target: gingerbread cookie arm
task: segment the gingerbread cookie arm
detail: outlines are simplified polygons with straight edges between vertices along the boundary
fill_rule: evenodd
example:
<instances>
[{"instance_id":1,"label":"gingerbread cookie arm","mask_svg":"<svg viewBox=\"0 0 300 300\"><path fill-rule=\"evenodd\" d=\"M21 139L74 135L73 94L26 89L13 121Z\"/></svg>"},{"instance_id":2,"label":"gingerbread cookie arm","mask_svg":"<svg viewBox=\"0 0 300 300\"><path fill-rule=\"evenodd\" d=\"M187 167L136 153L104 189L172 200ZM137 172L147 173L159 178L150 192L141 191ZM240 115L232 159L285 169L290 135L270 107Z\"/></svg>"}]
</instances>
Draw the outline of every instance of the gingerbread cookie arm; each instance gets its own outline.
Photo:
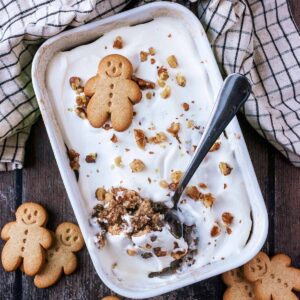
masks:
<instances>
[{"instance_id":1,"label":"gingerbread cookie arm","mask_svg":"<svg viewBox=\"0 0 300 300\"><path fill-rule=\"evenodd\" d=\"M94 94L96 90L97 82L99 78L98 76L94 76L90 78L86 83L84 87L84 94L89 97L92 97Z\"/></svg>"},{"instance_id":2,"label":"gingerbread cookie arm","mask_svg":"<svg viewBox=\"0 0 300 300\"><path fill-rule=\"evenodd\" d=\"M47 229L43 228L39 228L39 234L38 232L39 239L38 239L41 246L45 249L47 249L51 247L53 241L53 237L52 235Z\"/></svg>"},{"instance_id":3,"label":"gingerbread cookie arm","mask_svg":"<svg viewBox=\"0 0 300 300\"><path fill-rule=\"evenodd\" d=\"M4 225L4 227L2 229L1 234L1 238L6 241L10 238L13 233L15 228L16 228L17 224L15 221L11 221L13 222L10 222Z\"/></svg>"},{"instance_id":4,"label":"gingerbread cookie arm","mask_svg":"<svg viewBox=\"0 0 300 300\"><path fill-rule=\"evenodd\" d=\"M136 82L135 82L131 80L126 80L126 84L123 86L124 90L123 89L124 94L128 96L129 100L133 103L136 103L140 102L141 98L142 98L142 94L140 89Z\"/></svg>"}]
</instances>

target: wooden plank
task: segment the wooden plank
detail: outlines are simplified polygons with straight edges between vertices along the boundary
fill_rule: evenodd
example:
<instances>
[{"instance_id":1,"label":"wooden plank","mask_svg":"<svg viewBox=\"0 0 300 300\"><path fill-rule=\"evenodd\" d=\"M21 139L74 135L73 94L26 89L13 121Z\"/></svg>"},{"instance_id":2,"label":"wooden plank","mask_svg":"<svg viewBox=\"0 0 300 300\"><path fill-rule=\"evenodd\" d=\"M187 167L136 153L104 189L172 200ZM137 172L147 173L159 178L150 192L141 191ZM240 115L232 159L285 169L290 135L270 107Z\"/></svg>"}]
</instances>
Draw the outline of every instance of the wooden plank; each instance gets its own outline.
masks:
<instances>
[{"instance_id":1,"label":"wooden plank","mask_svg":"<svg viewBox=\"0 0 300 300\"><path fill-rule=\"evenodd\" d=\"M14 212L15 214L16 192L16 172L2 172L0 175L0 229L8 222L13 221L15 217ZM15 279L20 276L14 272L6 273L2 267L0 269L0 299L4 294L6 300L12 299L16 299L18 292L18 286L20 281ZM1 240L0 244L1 250L5 242Z\"/></svg>"},{"instance_id":2,"label":"wooden plank","mask_svg":"<svg viewBox=\"0 0 300 300\"><path fill-rule=\"evenodd\" d=\"M49 222L48 227L53 230L60 222L69 221L76 222L75 218L59 173L49 141L41 119L34 127L32 134L28 143L26 167L23 172L23 201L33 200L43 205L49 213ZM58 284L48 289L38 289L33 285L32 278L23 275L22 281L23 285L23 299L99 299L101 295L111 294L110 290L101 282L94 269L86 249L79 253L79 266L77 270L73 275L62 278Z\"/></svg>"}]
</instances>

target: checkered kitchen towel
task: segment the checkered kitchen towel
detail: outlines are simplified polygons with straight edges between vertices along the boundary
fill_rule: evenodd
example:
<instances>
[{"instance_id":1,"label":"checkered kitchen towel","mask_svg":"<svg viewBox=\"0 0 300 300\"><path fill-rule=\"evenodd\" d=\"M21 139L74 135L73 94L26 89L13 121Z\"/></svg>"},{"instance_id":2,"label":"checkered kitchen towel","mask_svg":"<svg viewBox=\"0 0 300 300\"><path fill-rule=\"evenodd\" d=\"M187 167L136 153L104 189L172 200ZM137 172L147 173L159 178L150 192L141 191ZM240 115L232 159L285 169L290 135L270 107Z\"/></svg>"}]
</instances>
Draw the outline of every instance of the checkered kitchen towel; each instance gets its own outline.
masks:
<instances>
[{"instance_id":1,"label":"checkered kitchen towel","mask_svg":"<svg viewBox=\"0 0 300 300\"><path fill-rule=\"evenodd\" d=\"M244 108L244 115L257 131L279 150L295 165L300 166L300 36L291 16L286 0L207 0L191 1L177 0L197 13L207 32L217 59L224 74L239 72L245 74L253 83L253 95L247 102ZM124 8L127 4L131 7L152 1L140 0L0 0L0 170L9 170L22 168L24 156L24 147L32 125L39 115L38 107L34 95L30 77L31 61L38 46L43 40L56 34L69 26L76 26L117 12Z\"/></svg>"}]
</instances>

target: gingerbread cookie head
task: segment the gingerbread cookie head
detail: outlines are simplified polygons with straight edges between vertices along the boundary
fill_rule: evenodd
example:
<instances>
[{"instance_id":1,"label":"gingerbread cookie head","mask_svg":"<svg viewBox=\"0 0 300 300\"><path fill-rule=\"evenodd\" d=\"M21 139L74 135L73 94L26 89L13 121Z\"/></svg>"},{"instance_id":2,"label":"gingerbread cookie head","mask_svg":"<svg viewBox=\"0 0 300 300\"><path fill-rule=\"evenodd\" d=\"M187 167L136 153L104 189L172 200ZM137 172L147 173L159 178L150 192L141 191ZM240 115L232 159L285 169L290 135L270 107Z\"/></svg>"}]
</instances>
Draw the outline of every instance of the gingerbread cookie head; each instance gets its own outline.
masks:
<instances>
[{"instance_id":1,"label":"gingerbread cookie head","mask_svg":"<svg viewBox=\"0 0 300 300\"><path fill-rule=\"evenodd\" d=\"M115 54L111 55L109 55L103 58L100 62L98 68L98 73L102 78L102 76L110 78L114 78L127 79L131 78L133 71L132 65L131 64L129 60L125 57L121 55Z\"/></svg>"},{"instance_id":2,"label":"gingerbread cookie head","mask_svg":"<svg viewBox=\"0 0 300 300\"><path fill-rule=\"evenodd\" d=\"M256 256L245 265L244 266L244 273L248 280L252 281L252 282L262 278L269 272L270 268L270 260L268 256L264 253L263 252L259 252Z\"/></svg>"},{"instance_id":3,"label":"gingerbread cookie head","mask_svg":"<svg viewBox=\"0 0 300 300\"><path fill-rule=\"evenodd\" d=\"M36 203L24 203L17 209L16 214L16 219L18 223L22 223L29 226L31 225L35 225L42 226L47 222L47 214L44 208L40 205Z\"/></svg>"},{"instance_id":4,"label":"gingerbread cookie head","mask_svg":"<svg viewBox=\"0 0 300 300\"><path fill-rule=\"evenodd\" d=\"M59 237L61 244L68 248L70 251L75 252L79 251L83 246L84 245L84 241L80 230L78 226L74 224L66 222L59 225L56 230L56 236Z\"/></svg>"}]
</instances>

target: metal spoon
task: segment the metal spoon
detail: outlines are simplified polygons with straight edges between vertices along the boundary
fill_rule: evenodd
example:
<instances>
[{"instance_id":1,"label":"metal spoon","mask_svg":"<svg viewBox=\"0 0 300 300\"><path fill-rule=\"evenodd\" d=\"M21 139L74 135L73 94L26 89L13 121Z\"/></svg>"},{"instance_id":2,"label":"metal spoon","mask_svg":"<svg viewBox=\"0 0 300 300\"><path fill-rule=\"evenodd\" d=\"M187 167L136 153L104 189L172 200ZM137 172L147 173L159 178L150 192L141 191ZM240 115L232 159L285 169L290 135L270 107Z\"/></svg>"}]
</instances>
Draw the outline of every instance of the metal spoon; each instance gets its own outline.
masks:
<instances>
[{"instance_id":1,"label":"metal spoon","mask_svg":"<svg viewBox=\"0 0 300 300\"><path fill-rule=\"evenodd\" d=\"M169 209L165 215L165 220L169 225L170 232L177 238L183 237L183 226L178 215L177 206L183 192L202 161L211 148L241 107L249 97L251 91L251 87L250 83L246 77L235 73L228 76L225 80L217 98L205 129L192 160L186 171L182 177L172 198L173 203L174 205L172 209Z\"/></svg>"}]
</instances>

